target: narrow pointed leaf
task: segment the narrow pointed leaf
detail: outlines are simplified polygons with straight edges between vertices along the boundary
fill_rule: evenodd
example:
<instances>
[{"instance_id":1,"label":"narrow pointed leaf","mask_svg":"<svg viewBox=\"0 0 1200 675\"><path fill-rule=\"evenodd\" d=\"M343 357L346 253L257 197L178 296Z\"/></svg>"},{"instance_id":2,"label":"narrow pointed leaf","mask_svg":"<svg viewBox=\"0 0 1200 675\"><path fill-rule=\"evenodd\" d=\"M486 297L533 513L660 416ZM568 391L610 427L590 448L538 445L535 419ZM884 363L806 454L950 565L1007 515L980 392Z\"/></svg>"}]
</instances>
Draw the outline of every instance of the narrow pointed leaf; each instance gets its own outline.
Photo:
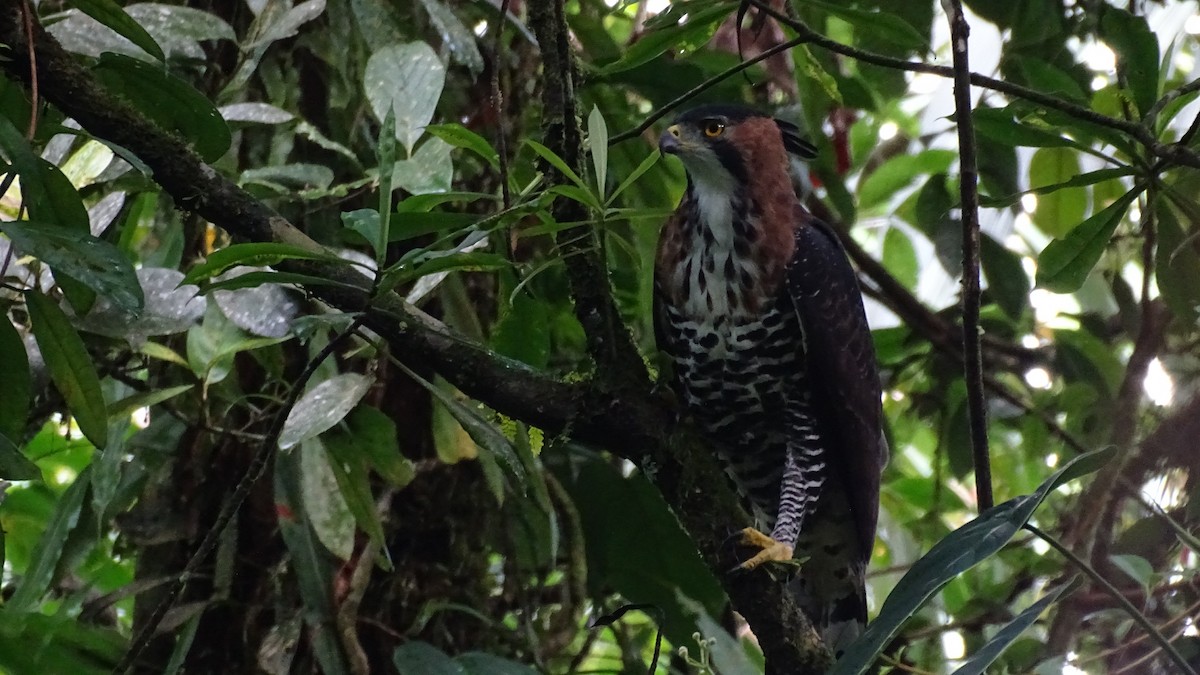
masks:
<instances>
[{"instance_id":1,"label":"narrow pointed leaf","mask_svg":"<svg viewBox=\"0 0 1200 675\"><path fill-rule=\"evenodd\" d=\"M63 396L81 431L98 449L105 447L108 439L107 412L98 375L84 343L58 305L38 291L31 290L26 293L27 306L32 322L32 330L55 386Z\"/></svg>"},{"instance_id":2,"label":"narrow pointed leaf","mask_svg":"<svg viewBox=\"0 0 1200 675\"><path fill-rule=\"evenodd\" d=\"M951 580L999 551L1028 520L1050 492L1061 484L1097 470L1112 458L1114 452L1111 448L1080 455L1046 479L1034 493L1012 499L984 512L980 516L946 536L912 566L885 601L878 617L859 638L848 646L843 657L836 663L829 675L857 675L867 671L905 623L936 593Z\"/></svg>"},{"instance_id":3,"label":"narrow pointed leaf","mask_svg":"<svg viewBox=\"0 0 1200 675\"><path fill-rule=\"evenodd\" d=\"M1059 293L1068 293L1077 290L1082 286L1088 275L1099 260L1128 207L1141 191L1135 188L1101 211L1090 217L1073 229L1062 239L1051 241L1038 256L1037 286Z\"/></svg>"},{"instance_id":4,"label":"narrow pointed leaf","mask_svg":"<svg viewBox=\"0 0 1200 675\"><path fill-rule=\"evenodd\" d=\"M1023 611L1011 621L1000 629L991 639L956 670L952 675L984 675L993 662L1025 631L1029 628L1046 609L1077 588L1077 583L1071 581L1048 593Z\"/></svg>"}]
</instances>

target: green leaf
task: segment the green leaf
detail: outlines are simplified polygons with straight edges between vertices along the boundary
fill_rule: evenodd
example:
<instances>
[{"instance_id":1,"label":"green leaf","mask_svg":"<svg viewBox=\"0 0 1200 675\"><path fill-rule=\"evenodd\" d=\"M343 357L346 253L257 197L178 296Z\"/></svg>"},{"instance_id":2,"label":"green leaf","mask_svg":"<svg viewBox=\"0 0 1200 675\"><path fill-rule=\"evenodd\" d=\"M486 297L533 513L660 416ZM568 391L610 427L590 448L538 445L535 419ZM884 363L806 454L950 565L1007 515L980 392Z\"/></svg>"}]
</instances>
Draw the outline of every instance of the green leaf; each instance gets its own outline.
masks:
<instances>
[{"instance_id":1,"label":"green leaf","mask_svg":"<svg viewBox=\"0 0 1200 675\"><path fill-rule=\"evenodd\" d=\"M1110 562L1127 576L1141 586L1143 590L1149 590L1157 579L1155 571L1151 563L1141 556L1131 554L1109 555Z\"/></svg>"},{"instance_id":2,"label":"green leaf","mask_svg":"<svg viewBox=\"0 0 1200 675\"><path fill-rule=\"evenodd\" d=\"M1122 84L1130 90L1139 113L1143 115L1154 105L1158 94L1159 72L1159 46L1157 38L1150 29L1144 16L1136 16L1125 10L1110 6L1104 6L1100 22L1100 36L1117 55L1119 73L1122 79Z\"/></svg>"},{"instance_id":3,"label":"green leaf","mask_svg":"<svg viewBox=\"0 0 1200 675\"><path fill-rule=\"evenodd\" d=\"M1181 224L1185 222L1198 222L1188 212L1200 216L1200 206L1190 199L1168 192L1166 200L1157 200L1155 212L1158 220L1158 234L1155 273L1159 290L1171 310L1180 317L1194 322L1200 314L1200 243L1193 232L1185 232ZM1187 205L1189 210L1179 209L1177 202L1186 200L1192 203Z\"/></svg>"},{"instance_id":4,"label":"green leaf","mask_svg":"<svg viewBox=\"0 0 1200 675\"><path fill-rule=\"evenodd\" d=\"M377 472L396 487L404 487L413 479L415 472L412 462L401 453L395 421L390 417L376 408L360 403L343 421L347 434L364 457ZM337 432L332 430L326 434L331 435Z\"/></svg>"},{"instance_id":5,"label":"green leaf","mask_svg":"<svg viewBox=\"0 0 1200 675\"><path fill-rule=\"evenodd\" d=\"M449 123L447 124L434 124L426 126L425 131L454 147L470 150L490 164L494 170L499 168L499 155L493 146L483 137L457 123Z\"/></svg>"},{"instance_id":6,"label":"green leaf","mask_svg":"<svg viewBox=\"0 0 1200 675\"><path fill-rule=\"evenodd\" d=\"M973 120L978 133L997 142L1013 146L1044 147L1068 147L1075 146L1076 142L1053 131L1015 120L1010 110L999 108L986 108L980 107L973 112Z\"/></svg>"},{"instance_id":7,"label":"green leaf","mask_svg":"<svg viewBox=\"0 0 1200 675\"><path fill-rule=\"evenodd\" d=\"M608 166L608 130L603 116L598 106L594 106L588 118L588 128L587 143L592 159L596 184L596 194L600 196L602 201L606 192L606 185Z\"/></svg>"},{"instance_id":8,"label":"green leaf","mask_svg":"<svg viewBox=\"0 0 1200 675\"><path fill-rule=\"evenodd\" d=\"M405 147L409 155L431 121L445 82L445 67L432 48L424 42L411 42L386 46L373 53L368 61L363 80L364 90L373 111L379 120L385 120L389 109L394 110L396 125L395 136Z\"/></svg>"},{"instance_id":9,"label":"green leaf","mask_svg":"<svg viewBox=\"0 0 1200 675\"><path fill-rule=\"evenodd\" d=\"M590 192L589 187L569 165L560 157L547 147L536 141L528 139L524 142L552 166L561 174L582 190Z\"/></svg>"},{"instance_id":10,"label":"green leaf","mask_svg":"<svg viewBox=\"0 0 1200 675\"><path fill-rule=\"evenodd\" d=\"M360 286L343 282L335 279L295 273L264 271L256 271L243 274L208 284L200 291L200 295L205 295L224 290L225 291L256 287L268 284L287 284L305 287L320 286L334 286L350 290L363 290ZM363 270L368 276L371 274Z\"/></svg>"},{"instance_id":11,"label":"green leaf","mask_svg":"<svg viewBox=\"0 0 1200 675\"><path fill-rule=\"evenodd\" d=\"M0 480L13 481L42 481L42 470L22 453L20 448L4 433L0 433Z\"/></svg>"},{"instance_id":12,"label":"green leaf","mask_svg":"<svg viewBox=\"0 0 1200 675\"><path fill-rule=\"evenodd\" d=\"M98 448L104 448L108 440L107 413L99 378L85 345L57 304L36 290L28 290L25 295L34 335L55 386L63 396L82 433Z\"/></svg>"},{"instance_id":13,"label":"green leaf","mask_svg":"<svg viewBox=\"0 0 1200 675\"><path fill-rule=\"evenodd\" d=\"M1052 241L1039 253L1036 280L1037 286L1058 293L1068 293L1078 290L1100 258L1127 208L1140 193L1142 188L1135 188L1106 208L1090 217L1067 234L1063 239Z\"/></svg>"},{"instance_id":14,"label":"green leaf","mask_svg":"<svg viewBox=\"0 0 1200 675\"><path fill-rule=\"evenodd\" d=\"M141 112L168 131L177 133L192 143L194 150L207 162L214 162L223 156L231 145L231 135L227 125L212 102L186 82L170 74L162 67L149 64L134 58L106 52L90 70L109 90L125 98Z\"/></svg>"},{"instance_id":15,"label":"green leaf","mask_svg":"<svg viewBox=\"0 0 1200 675\"><path fill-rule=\"evenodd\" d=\"M477 38L463 23L449 7L438 0L420 0L443 42L448 49L451 58L467 67L473 75L477 76L484 70L484 61L476 44Z\"/></svg>"},{"instance_id":16,"label":"green leaf","mask_svg":"<svg viewBox=\"0 0 1200 675\"><path fill-rule=\"evenodd\" d=\"M280 449L286 450L333 427L351 411L368 391L373 382L372 378L356 373L343 373L321 382L304 393L289 413L278 441Z\"/></svg>"},{"instance_id":17,"label":"green leaf","mask_svg":"<svg viewBox=\"0 0 1200 675\"><path fill-rule=\"evenodd\" d=\"M858 187L860 210L866 210L880 205L899 190L913 182L917 176L924 174L936 174L946 172L957 156L953 150L927 150L914 154L900 154L888 160L865 179Z\"/></svg>"},{"instance_id":18,"label":"green leaf","mask_svg":"<svg viewBox=\"0 0 1200 675\"><path fill-rule=\"evenodd\" d=\"M919 271L916 253L911 241L905 233L896 227L889 227L884 237L883 250L883 263L890 273L905 286L911 289L916 287Z\"/></svg>"},{"instance_id":19,"label":"green leaf","mask_svg":"<svg viewBox=\"0 0 1200 675\"><path fill-rule=\"evenodd\" d=\"M337 478L323 440L319 438L309 438L300 443L294 454L300 455L301 486L304 508L313 529L321 543L340 560L348 560L353 556L356 519Z\"/></svg>"},{"instance_id":20,"label":"green leaf","mask_svg":"<svg viewBox=\"0 0 1200 675\"><path fill-rule=\"evenodd\" d=\"M690 12L686 10L679 16L665 12L658 17L661 22L685 20L681 23L673 23L660 28L652 28L625 51L619 60L608 64L599 69L598 76L607 76L638 67L658 57L669 49L677 51L697 49L707 43L715 32L719 23L734 10L735 3L720 2L696 11L693 4Z\"/></svg>"},{"instance_id":21,"label":"green leaf","mask_svg":"<svg viewBox=\"0 0 1200 675\"><path fill-rule=\"evenodd\" d=\"M378 231L368 240L374 249L377 270L385 265L390 228L391 218L393 184L395 177L396 152L395 113L394 108L389 107L383 120L378 147L379 189Z\"/></svg>"},{"instance_id":22,"label":"green leaf","mask_svg":"<svg viewBox=\"0 0 1200 675\"><path fill-rule=\"evenodd\" d=\"M456 398L453 393L446 391L421 377L402 364L397 363L401 369L433 395L436 400L451 414L478 446L479 456L491 489L498 502L503 502L504 486L495 476L487 476L487 462L497 462L503 465L506 474L516 482L511 486L519 492L524 492L528 477L513 445L493 424L483 418L479 412Z\"/></svg>"},{"instance_id":23,"label":"green leaf","mask_svg":"<svg viewBox=\"0 0 1200 675\"><path fill-rule=\"evenodd\" d=\"M409 642L396 648L393 654L393 663L398 671L399 675L466 675L462 666L436 648L424 642Z\"/></svg>"},{"instance_id":24,"label":"green leaf","mask_svg":"<svg viewBox=\"0 0 1200 675\"><path fill-rule=\"evenodd\" d=\"M466 675L537 675L537 671L531 667L520 663L484 652L470 652L456 656L454 661L462 668L462 672Z\"/></svg>"},{"instance_id":25,"label":"green leaf","mask_svg":"<svg viewBox=\"0 0 1200 675\"><path fill-rule=\"evenodd\" d=\"M193 389L196 385L186 384L134 394L115 402L108 407L109 417L111 421L119 421L127 417L140 408L152 407Z\"/></svg>"},{"instance_id":26,"label":"green leaf","mask_svg":"<svg viewBox=\"0 0 1200 675\"><path fill-rule=\"evenodd\" d=\"M134 19L112 0L71 0L69 4L126 38L159 61L166 61L165 54L151 35Z\"/></svg>"},{"instance_id":27,"label":"green leaf","mask_svg":"<svg viewBox=\"0 0 1200 675\"><path fill-rule=\"evenodd\" d=\"M703 638L711 643L708 648L714 672L731 675L755 675L762 670L752 663L742 643L729 634L723 627L714 620L700 603L685 596L680 591L676 591L677 598L681 606L696 617L698 631Z\"/></svg>"},{"instance_id":28,"label":"green leaf","mask_svg":"<svg viewBox=\"0 0 1200 675\"><path fill-rule=\"evenodd\" d=\"M24 137L4 116L0 115L0 145L20 179L21 195L30 219L59 226L83 233L89 233L89 219L80 196L68 179L56 166L33 153Z\"/></svg>"},{"instance_id":29,"label":"green leaf","mask_svg":"<svg viewBox=\"0 0 1200 675\"><path fill-rule=\"evenodd\" d=\"M135 316L140 313L144 303L143 291L131 263L115 246L92 236L88 232L60 226L29 221L0 222L0 229L24 252L40 259L55 271L85 284L110 301L121 310Z\"/></svg>"},{"instance_id":30,"label":"green leaf","mask_svg":"<svg viewBox=\"0 0 1200 675\"><path fill-rule=\"evenodd\" d=\"M279 529L290 556L290 566L295 575L304 610L305 621L312 627L313 648L321 671L329 675L346 675L348 671L337 633L331 580L337 575L329 556L316 539L302 497L302 455L297 453L277 453L275 457L274 486Z\"/></svg>"},{"instance_id":31,"label":"green leaf","mask_svg":"<svg viewBox=\"0 0 1200 675\"><path fill-rule=\"evenodd\" d=\"M1044 481L1034 493L1012 499L986 511L970 522L946 536L912 566L887 598L877 617L860 637L848 646L843 655L828 675L858 675L867 671L905 623L941 588L967 570L998 552L1028 520L1050 492L1063 483L1098 470L1113 458L1114 449L1105 449L1076 457Z\"/></svg>"},{"instance_id":32,"label":"green leaf","mask_svg":"<svg viewBox=\"0 0 1200 675\"><path fill-rule=\"evenodd\" d=\"M24 341L15 327L6 316L0 315L0 382L4 382L0 389L0 435L19 440L24 436L32 395L32 380Z\"/></svg>"},{"instance_id":33,"label":"green leaf","mask_svg":"<svg viewBox=\"0 0 1200 675\"><path fill-rule=\"evenodd\" d=\"M416 195L449 192L453 176L453 165L450 145L439 138L430 138L422 143L409 159L396 161L392 172L394 185Z\"/></svg>"},{"instance_id":34,"label":"green leaf","mask_svg":"<svg viewBox=\"0 0 1200 675\"><path fill-rule=\"evenodd\" d=\"M661 151L654 150L621 182L608 198L607 204L612 204L622 192L635 182L650 169L654 167L662 157Z\"/></svg>"},{"instance_id":35,"label":"green leaf","mask_svg":"<svg viewBox=\"0 0 1200 675\"><path fill-rule=\"evenodd\" d=\"M1080 188L1066 188L1039 195L1036 208L1031 215L1031 220L1044 232L1058 239L1070 232L1083 217L1087 207L1086 192ZM1037 186L1060 185L1078 176L1081 171L1077 153L1072 149L1052 147L1039 149L1033 155L1030 165L1030 184Z\"/></svg>"},{"instance_id":36,"label":"green leaf","mask_svg":"<svg viewBox=\"0 0 1200 675\"><path fill-rule=\"evenodd\" d=\"M1071 75L1055 66L1039 58L1025 55L1010 56L1005 59L1011 59L1014 63L1028 86L1043 92L1065 98L1077 103L1086 103L1089 98L1080 85Z\"/></svg>"},{"instance_id":37,"label":"green leaf","mask_svg":"<svg viewBox=\"0 0 1200 675\"><path fill-rule=\"evenodd\" d=\"M954 671L953 675L984 675L989 667L1022 633L1028 629L1047 608L1075 590L1079 585L1072 580L1049 592L1024 610L1007 624L1000 628L992 638Z\"/></svg>"},{"instance_id":38,"label":"green leaf","mask_svg":"<svg viewBox=\"0 0 1200 675\"><path fill-rule=\"evenodd\" d=\"M354 521L384 552L385 569L392 569L382 525L371 489L370 478L364 456L365 447L350 435L334 430L323 435L321 440L327 455L328 463L343 501Z\"/></svg>"},{"instance_id":39,"label":"green leaf","mask_svg":"<svg viewBox=\"0 0 1200 675\"><path fill-rule=\"evenodd\" d=\"M488 271L507 268L512 264L506 257L497 254L477 251L460 251L440 254L417 264L406 264L387 271L380 283L380 289L385 291L432 274L451 271Z\"/></svg>"},{"instance_id":40,"label":"green leaf","mask_svg":"<svg viewBox=\"0 0 1200 675\"><path fill-rule=\"evenodd\" d=\"M926 54L929 50L929 39L927 35L923 35L910 24L899 17L893 12L863 10L854 8L846 4L823 2L819 0L802 0L802 4L816 6L858 28L876 38L890 43L905 50Z\"/></svg>"},{"instance_id":41,"label":"green leaf","mask_svg":"<svg viewBox=\"0 0 1200 675\"><path fill-rule=\"evenodd\" d=\"M295 259L331 262L345 262L333 254L281 243L239 243L209 253L205 261L191 268L180 284L194 284L202 280L216 276L233 267L241 265L257 267L274 265L285 260Z\"/></svg>"},{"instance_id":42,"label":"green leaf","mask_svg":"<svg viewBox=\"0 0 1200 675\"><path fill-rule=\"evenodd\" d=\"M980 252L982 266L992 298L1005 314L1014 321L1019 321L1029 305L1030 281L1022 265L1020 256L1010 250L987 234L981 234L981 247Z\"/></svg>"},{"instance_id":43,"label":"green leaf","mask_svg":"<svg viewBox=\"0 0 1200 675\"><path fill-rule=\"evenodd\" d=\"M85 468L59 498L31 555L29 563L14 594L5 604L4 610L8 612L19 612L33 609L49 589L62 556L68 536L78 523L90 482L90 468Z\"/></svg>"}]
</instances>

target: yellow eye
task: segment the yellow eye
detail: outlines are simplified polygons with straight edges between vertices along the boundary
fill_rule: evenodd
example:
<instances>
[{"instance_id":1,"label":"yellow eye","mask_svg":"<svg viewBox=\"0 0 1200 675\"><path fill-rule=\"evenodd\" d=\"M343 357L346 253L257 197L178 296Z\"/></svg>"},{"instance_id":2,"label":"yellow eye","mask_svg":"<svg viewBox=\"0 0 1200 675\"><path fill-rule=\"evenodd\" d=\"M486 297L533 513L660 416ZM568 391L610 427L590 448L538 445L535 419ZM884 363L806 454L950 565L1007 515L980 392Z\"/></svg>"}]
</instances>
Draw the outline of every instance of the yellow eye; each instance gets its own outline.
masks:
<instances>
[{"instance_id":1,"label":"yellow eye","mask_svg":"<svg viewBox=\"0 0 1200 675\"><path fill-rule=\"evenodd\" d=\"M705 123L704 132L707 137L714 138L720 136L725 129L725 124L718 120L710 120Z\"/></svg>"}]
</instances>

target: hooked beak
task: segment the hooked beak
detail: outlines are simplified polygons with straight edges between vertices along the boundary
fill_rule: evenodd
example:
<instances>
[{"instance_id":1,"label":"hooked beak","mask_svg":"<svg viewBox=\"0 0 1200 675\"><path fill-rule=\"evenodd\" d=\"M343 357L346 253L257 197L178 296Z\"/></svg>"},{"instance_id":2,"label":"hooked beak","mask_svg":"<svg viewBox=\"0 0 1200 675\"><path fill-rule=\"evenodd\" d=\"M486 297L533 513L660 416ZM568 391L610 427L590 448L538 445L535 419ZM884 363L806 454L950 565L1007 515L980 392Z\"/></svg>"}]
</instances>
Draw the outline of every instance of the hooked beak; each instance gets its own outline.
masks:
<instances>
[{"instance_id":1,"label":"hooked beak","mask_svg":"<svg viewBox=\"0 0 1200 675\"><path fill-rule=\"evenodd\" d=\"M660 137L659 144L660 151L664 154L679 154L681 149L680 132L678 125L670 125L663 133Z\"/></svg>"}]
</instances>

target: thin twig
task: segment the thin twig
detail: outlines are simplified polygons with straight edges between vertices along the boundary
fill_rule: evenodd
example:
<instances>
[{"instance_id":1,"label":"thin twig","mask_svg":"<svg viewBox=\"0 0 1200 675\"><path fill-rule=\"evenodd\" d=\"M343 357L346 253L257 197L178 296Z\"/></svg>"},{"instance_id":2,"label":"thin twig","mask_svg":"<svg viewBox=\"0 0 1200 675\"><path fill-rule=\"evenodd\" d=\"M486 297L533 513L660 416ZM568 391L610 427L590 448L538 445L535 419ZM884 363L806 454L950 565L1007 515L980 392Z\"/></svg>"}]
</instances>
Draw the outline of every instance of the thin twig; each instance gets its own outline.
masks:
<instances>
[{"instance_id":1,"label":"thin twig","mask_svg":"<svg viewBox=\"0 0 1200 675\"><path fill-rule=\"evenodd\" d=\"M684 103L718 83L772 56L810 41L807 36L802 36L777 45L708 79L679 96L653 112L649 116L636 126L609 138L609 146L639 136L647 129L670 112Z\"/></svg>"},{"instance_id":2,"label":"thin twig","mask_svg":"<svg viewBox=\"0 0 1200 675\"><path fill-rule=\"evenodd\" d=\"M172 608L190 579L216 547L223 532L237 514L253 487L265 472L278 441L289 413L303 393L305 384L324 360L336 350L364 322L361 314L343 331L338 334L310 361L305 370L295 382L287 399L275 418L265 440L255 453L245 473L222 508L213 524L180 573L167 588L164 596L132 641L129 648L114 669L113 673L126 673L131 671L168 611Z\"/></svg>"},{"instance_id":3,"label":"thin twig","mask_svg":"<svg viewBox=\"0 0 1200 675\"><path fill-rule=\"evenodd\" d=\"M1170 144L1160 143L1151 130L1142 124L1106 116L1087 108L1039 91L975 73L970 73L970 82L974 85L1032 102L1089 123L1123 132L1142 144L1155 155L1182 165L1200 168L1200 154L1180 143ZM751 4L795 31L805 41L837 54L882 67L910 72L926 73L948 78L955 77L954 68L917 62L912 62L859 49L836 41L814 31L805 24L778 11L762 0L746 0Z\"/></svg>"},{"instance_id":4,"label":"thin twig","mask_svg":"<svg viewBox=\"0 0 1200 675\"><path fill-rule=\"evenodd\" d=\"M1158 644L1179 669L1180 672L1189 675L1198 675L1195 671L1164 635L1115 586L1101 575L1089 564L1052 536L1033 525L1027 523L1023 527L1045 542L1065 557L1076 567L1104 589L1141 628Z\"/></svg>"},{"instance_id":5,"label":"thin twig","mask_svg":"<svg viewBox=\"0 0 1200 675\"><path fill-rule=\"evenodd\" d=\"M497 123L496 139L503 208L507 209L511 207L511 195L508 178L507 139L506 123L503 94L500 87L500 76L501 66L500 61L503 31L509 9L510 0L502 0L495 26L495 34L492 48L491 61L492 65L491 86L492 105L496 115Z\"/></svg>"},{"instance_id":6,"label":"thin twig","mask_svg":"<svg viewBox=\"0 0 1200 675\"><path fill-rule=\"evenodd\" d=\"M962 337L964 372L967 394L967 405L977 497L980 511L990 509L994 504L988 443L979 322L981 298L980 279L980 253L978 173L972 110L968 41L970 29L962 9L961 0L944 0L943 5L947 13L950 27L954 74L954 94L959 145L962 240L962 292L963 324Z\"/></svg>"}]
</instances>

